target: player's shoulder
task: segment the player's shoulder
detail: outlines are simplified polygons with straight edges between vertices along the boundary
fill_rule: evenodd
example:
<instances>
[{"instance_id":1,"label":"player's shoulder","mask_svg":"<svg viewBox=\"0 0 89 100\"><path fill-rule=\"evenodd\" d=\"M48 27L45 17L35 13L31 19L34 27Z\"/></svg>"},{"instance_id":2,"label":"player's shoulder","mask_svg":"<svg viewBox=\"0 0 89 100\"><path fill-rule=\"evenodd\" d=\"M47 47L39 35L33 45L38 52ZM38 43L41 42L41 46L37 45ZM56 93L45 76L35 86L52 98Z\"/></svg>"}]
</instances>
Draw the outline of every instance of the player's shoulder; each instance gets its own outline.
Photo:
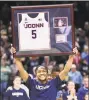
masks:
<instances>
[{"instance_id":1,"label":"player's shoulder","mask_svg":"<svg viewBox=\"0 0 89 100\"><path fill-rule=\"evenodd\" d=\"M9 86L6 91L13 90L13 87L11 86Z\"/></svg>"},{"instance_id":2,"label":"player's shoulder","mask_svg":"<svg viewBox=\"0 0 89 100\"><path fill-rule=\"evenodd\" d=\"M19 91L26 94L26 90L22 88L21 87Z\"/></svg>"},{"instance_id":3,"label":"player's shoulder","mask_svg":"<svg viewBox=\"0 0 89 100\"><path fill-rule=\"evenodd\" d=\"M50 81L60 81L61 82L62 81L59 76L57 76Z\"/></svg>"},{"instance_id":4,"label":"player's shoulder","mask_svg":"<svg viewBox=\"0 0 89 100\"><path fill-rule=\"evenodd\" d=\"M20 88L28 90L26 89L28 89L26 85L22 84L21 83Z\"/></svg>"}]
</instances>

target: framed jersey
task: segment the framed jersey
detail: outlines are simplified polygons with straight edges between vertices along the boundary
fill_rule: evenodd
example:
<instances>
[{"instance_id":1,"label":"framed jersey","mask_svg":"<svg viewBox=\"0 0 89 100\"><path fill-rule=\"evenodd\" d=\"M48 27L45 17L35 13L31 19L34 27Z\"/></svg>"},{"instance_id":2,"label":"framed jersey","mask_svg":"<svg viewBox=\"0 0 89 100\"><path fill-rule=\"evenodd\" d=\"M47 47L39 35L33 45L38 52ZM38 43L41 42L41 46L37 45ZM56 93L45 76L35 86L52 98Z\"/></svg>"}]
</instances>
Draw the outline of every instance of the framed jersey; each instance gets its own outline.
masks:
<instances>
[{"instance_id":1,"label":"framed jersey","mask_svg":"<svg viewBox=\"0 0 89 100\"><path fill-rule=\"evenodd\" d=\"M48 5L30 6L21 6L11 7L12 13L12 20L13 38L13 45L16 49L17 51L15 55L16 56L27 56L50 55L61 55L68 54L66 55L72 54L72 49L73 49L75 45L74 30L74 15L73 4L59 4L57 5Z\"/></svg>"}]
</instances>

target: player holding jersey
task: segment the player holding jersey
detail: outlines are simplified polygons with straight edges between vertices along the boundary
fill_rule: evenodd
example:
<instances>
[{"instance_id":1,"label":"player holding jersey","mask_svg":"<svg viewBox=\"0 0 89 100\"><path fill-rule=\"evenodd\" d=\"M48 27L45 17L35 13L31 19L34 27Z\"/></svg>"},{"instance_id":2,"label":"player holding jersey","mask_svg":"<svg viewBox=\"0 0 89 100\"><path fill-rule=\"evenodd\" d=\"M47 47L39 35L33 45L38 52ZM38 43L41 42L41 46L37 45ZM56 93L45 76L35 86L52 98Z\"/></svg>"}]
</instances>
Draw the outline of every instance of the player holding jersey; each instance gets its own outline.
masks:
<instances>
[{"instance_id":1,"label":"player holding jersey","mask_svg":"<svg viewBox=\"0 0 89 100\"><path fill-rule=\"evenodd\" d=\"M57 94L58 88L60 85L62 81L63 80L64 80L70 69L72 65L74 55L70 55L68 60L63 71L59 73L59 75L55 78L49 81L47 79L47 71L46 67L42 66L37 67L36 70L36 78L34 79L32 79L24 69L22 63L17 59L14 60L17 66L21 76L23 79L23 80L27 82L30 86L29 88L31 89L30 92L31 90L30 95L30 99L33 100L56 100L56 96ZM76 55L78 52L77 48L74 48L73 51ZM15 53L16 52L14 48L12 46L12 53Z\"/></svg>"}]
</instances>

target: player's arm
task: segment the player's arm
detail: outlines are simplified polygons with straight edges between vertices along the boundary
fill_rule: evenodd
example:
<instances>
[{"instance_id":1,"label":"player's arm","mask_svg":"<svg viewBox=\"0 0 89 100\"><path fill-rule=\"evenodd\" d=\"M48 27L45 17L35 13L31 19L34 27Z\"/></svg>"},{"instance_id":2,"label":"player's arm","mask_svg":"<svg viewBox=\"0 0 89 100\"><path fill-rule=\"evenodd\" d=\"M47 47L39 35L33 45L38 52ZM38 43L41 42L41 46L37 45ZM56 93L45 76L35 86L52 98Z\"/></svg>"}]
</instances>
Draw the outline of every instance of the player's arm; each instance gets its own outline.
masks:
<instances>
[{"instance_id":1,"label":"player's arm","mask_svg":"<svg viewBox=\"0 0 89 100\"><path fill-rule=\"evenodd\" d=\"M20 60L18 59L14 59L16 65L20 73L21 78L25 81L27 81L27 80L29 76L29 74L25 71L23 66Z\"/></svg>"},{"instance_id":2,"label":"player's arm","mask_svg":"<svg viewBox=\"0 0 89 100\"><path fill-rule=\"evenodd\" d=\"M21 78L25 81L27 81L27 80L29 76L29 74L25 71L21 61L19 60L21 59L15 58L14 57L14 62L16 65L16 66L18 69L20 73ZM16 53L16 49L12 47L11 46L11 51L12 55L14 53Z\"/></svg>"},{"instance_id":3,"label":"player's arm","mask_svg":"<svg viewBox=\"0 0 89 100\"><path fill-rule=\"evenodd\" d=\"M61 80L65 80L66 77L71 68L73 61L74 55L70 55L68 60L65 66L63 71L59 73L59 76ZM76 47L73 49L73 52L76 54L78 54L78 51Z\"/></svg>"}]
</instances>

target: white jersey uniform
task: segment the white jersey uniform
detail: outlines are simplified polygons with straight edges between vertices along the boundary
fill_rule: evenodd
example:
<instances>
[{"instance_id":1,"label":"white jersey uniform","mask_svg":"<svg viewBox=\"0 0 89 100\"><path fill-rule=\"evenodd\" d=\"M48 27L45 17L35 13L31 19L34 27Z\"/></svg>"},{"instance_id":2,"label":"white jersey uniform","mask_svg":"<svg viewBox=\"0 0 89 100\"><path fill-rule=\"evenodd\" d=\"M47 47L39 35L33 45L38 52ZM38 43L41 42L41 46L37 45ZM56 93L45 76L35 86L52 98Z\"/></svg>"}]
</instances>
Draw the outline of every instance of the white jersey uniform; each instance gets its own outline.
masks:
<instances>
[{"instance_id":1,"label":"white jersey uniform","mask_svg":"<svg viewBox=\"0 0 89 100\"><path fill-rule=\"evenodd\" d=\"M50 48L50 29L49 24L49 20L48 18L48 23L45 19L45 15L46 13L49 14L48 12L39 12L37 17L33 18L27 15L29 14L25 13L21 13L22 19L20 23L18 21L19 40L19 49L20 51L27 50L46 50L44 49L49 50ZM19 18L19 13L18 16ZM49 15L48 16L49 18Z\"/></svg>"}]
</instances>

